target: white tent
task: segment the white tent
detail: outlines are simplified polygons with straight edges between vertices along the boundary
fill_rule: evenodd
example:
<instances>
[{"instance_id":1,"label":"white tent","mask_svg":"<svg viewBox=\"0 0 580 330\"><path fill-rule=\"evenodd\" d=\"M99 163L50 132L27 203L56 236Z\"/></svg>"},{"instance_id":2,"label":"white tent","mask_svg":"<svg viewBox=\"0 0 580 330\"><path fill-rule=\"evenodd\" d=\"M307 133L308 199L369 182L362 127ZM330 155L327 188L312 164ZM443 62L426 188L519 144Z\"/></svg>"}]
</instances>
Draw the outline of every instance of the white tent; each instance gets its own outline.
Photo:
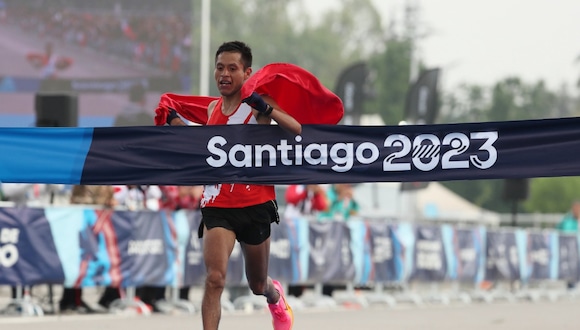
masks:
<instances>
[{"instance_id":1,"label":"white tent","mask_svg":"<svg viewBox=\"0 0 580 330\"><path fill-rule=\"evenodd\" d=\"M500 218L499 214L484 209L470 202L446 188L438 182L432 182L424 189L412 191L400 191L401 182L378 182L376 183L365 183L357 184L355 188L355 198L360 205L360 215L364 217L395 219L410 221L441 221L459 223L477 223L489 225L499 225Z\"/></svg>"}]
</instances>

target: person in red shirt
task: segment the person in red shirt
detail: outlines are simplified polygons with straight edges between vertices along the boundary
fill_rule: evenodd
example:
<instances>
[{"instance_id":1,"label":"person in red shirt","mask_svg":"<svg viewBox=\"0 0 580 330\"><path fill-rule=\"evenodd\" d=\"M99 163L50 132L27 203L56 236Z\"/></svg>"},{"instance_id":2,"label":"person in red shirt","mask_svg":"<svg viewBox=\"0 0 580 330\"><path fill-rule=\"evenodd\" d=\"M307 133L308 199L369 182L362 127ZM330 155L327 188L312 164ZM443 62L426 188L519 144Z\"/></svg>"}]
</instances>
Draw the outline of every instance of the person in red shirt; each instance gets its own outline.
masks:
<instances>
[{"instance_id":1,"label":"person in red shirt","mask_svg":"<svg viewBox=\"0 0 580 330\"><path fill-rule=\"evenodd\" d=\"M313 215L319 212L324 212L328 210L330 204L326 193L322 185L313 184L309 185L289 185L285 193L286 206L285 211L285 217L290 218L297 217L295 216Z\"/></svg>"},{"instance_id":2,"label":"person in red shirt","mask_svg":"<svg viewBox=\"0 0 580 330\"><path fill-rule=\"evenodd\" d=\"M244 255L246 274L249 286L254 294L265 296L273 318L274 330L287 330L292 328L293 322L292 310L286 302L281 284L267 276L270 245L271 222L279 222L278 209L273 185L256 185L223 183L205 186L201 202L202 222L200 231L203 237L203 250L206 273L205 289L202 301L202 321L204 330L213 330L218 329L221 313L220 299L225 287L228 261L236 241L239 241ZM270 97L253 92L250 96L242 99L242 87L252 73L252 53L249 46L239 41L231 41L221 45L216 52L214 78L221 97L209 104L207 125L240 124L261 124L270 125L273 119L282 128L297 135L301 133L302 127L298 121L289 115ZM174 109L170 110L165 122L170 125L187 125Z\"/></svg>"}]
</instances>

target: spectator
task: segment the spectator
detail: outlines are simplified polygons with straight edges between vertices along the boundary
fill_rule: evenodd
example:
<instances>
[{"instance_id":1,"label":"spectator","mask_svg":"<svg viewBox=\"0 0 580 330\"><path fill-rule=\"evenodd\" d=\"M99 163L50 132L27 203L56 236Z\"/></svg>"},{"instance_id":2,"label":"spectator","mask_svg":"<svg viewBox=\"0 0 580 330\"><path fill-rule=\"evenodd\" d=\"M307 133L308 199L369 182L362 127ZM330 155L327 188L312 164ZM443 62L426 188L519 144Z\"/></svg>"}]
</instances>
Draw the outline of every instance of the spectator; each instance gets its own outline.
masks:
<instances>
[{"instance_id":1,"label":"spectator","mask_svg":"<svg viewBox=\"0 0 580 330\"><path fill-rule=\"evenodd\" d=\"M161 201L161 208L167 210L173 210L175 211L183 209L194 210L199 209L199 205L203 191L203 186L160 186L162 194Z\"/></svg>"},{"instance_id":2,"label":"spectator","mask_svg":"<svg viewBox=\"0 0 580 330\"><path fill-rule=\"evenodd\" d=\"M114 198L116 202L116 207L133 211L146 210L156 211L160 210L162 192L159 186L153 185L118 185L114 187Z\"/></svg>"},{"instance_id":3,"label":"spectator","mask_svg":"<svg viewBox=\"0 0 580 330\"><path fill-rule=\"evenodd\" d=\"M333 184L327 192L330 203L328 211L320 213L319 220L349 220L351 216L356 215L359 210L359 206L353 195L353 184Z\"/></svg>"},{"instance_id":4,"label":"spectator","mask_svg":"<svg viewBox=\"0 0 580 330\"><path fill-rule=\"evenodd\" d=\"M333 184L327 192L330 204L328 211L319 214L319 220L322 221L334 220L343 221L348 221L352 216L357 214L359 210L359 206L353 196L353 184ZM332 296L333 291L336 289L336 286L331 284L324 284L322 290L323 295Z\"/></svg>"},{"instance_id":5,"label":"spectator","mask_svg":"<svg viewBox=\"0 0 580 330\"><path fill-rule=\"evenodd\" d=\"M304 215L314 215L320 212L328 211L329 205L328 197L323 187L320 185L312 184L314 185L290 185L287 189L285 195L286 204L285 213L285 218L291 218Z\"/></svg>"},{"instance_id":6,"label":"spectator","mask_svg":"<svg viewBox=\"0 0 580 330\"><path fill-rule=\"evenodd\" d=\"M563 232L568 233L578 233L578 222L580 218L580 199L572 203L570 210L557 225L557 229Z\"/></svg>"},{"instance_id":7,"label":"spectator","mask_svg":"<svg viewBox=\"0 0 580 330\"><path fill-rule=\"evenodd\" d=\"M111 186L83 185L75 185L72 189L70 201L71 204L76 204L89 205L97 207L110 208L114 207L115 203L113 196L113 189ZM95 312L95 310L82 300L82 288L67 288L65 287L59 303L59 309L60 313L67 313L74 312L82 314L90 314Z\"/></svg>"}]
</instances>

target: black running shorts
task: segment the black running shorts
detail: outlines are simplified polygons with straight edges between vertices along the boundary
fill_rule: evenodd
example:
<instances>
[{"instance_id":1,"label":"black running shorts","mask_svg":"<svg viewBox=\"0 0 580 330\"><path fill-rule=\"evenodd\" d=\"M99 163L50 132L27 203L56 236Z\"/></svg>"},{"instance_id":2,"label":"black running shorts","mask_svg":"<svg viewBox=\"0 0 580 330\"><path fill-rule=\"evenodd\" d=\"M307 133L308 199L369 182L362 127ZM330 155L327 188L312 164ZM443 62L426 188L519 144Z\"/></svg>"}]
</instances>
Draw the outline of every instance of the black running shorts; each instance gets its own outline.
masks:
<instances>
[{"instance_id":1,"label":"black running shorts","mask_svg":"<svg viewBox=\"0 0 580 330\"><path fill-rule=\"evenodd\" d=\"M270 237L271 231L270 227L272 222L279 223L279 217L277 204L275 199L262 204L240 208L229 208L207 207L201 208L202 218L198 233L200 239L203 235L203 229L204 225L209 229L217 227L225 228L234 232L238 241L252 245L256 245L260 244Z\"/></svg>"}]
</instances>

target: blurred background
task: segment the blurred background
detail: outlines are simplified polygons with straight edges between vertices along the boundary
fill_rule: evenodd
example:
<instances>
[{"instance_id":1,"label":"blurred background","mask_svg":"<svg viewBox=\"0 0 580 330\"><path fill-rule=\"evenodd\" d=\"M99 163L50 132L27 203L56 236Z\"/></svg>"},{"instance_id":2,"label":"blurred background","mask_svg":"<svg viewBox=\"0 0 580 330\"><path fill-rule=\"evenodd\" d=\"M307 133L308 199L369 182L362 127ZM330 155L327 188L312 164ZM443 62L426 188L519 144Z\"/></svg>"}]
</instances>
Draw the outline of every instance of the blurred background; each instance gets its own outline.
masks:
<instances>
[{"instance_id":1,"label":"blurred background","mask_svg":"<svg viewBox=\"0 0 580 330\"><path fill-rule=\"evenodd\" d=\"M291 62L306 68L344 100L346 113L343 124L367 125L432 124L536 119L576 116L580 111L578 95L580 45L573 46L580 30L573 19L580 9L574 1L490 1L475 4L449 0L433 2L413 0L274 0L98 0L0 0L0 119L3 126L35 126L39 95L58 93L73 97L78 119L66 126L113 126L116 117L129 102L131 87L137 84L145 88L144 106L153 113L160 95L165 92L218 95L211 81L213 51L224 41L238 39L247 42L254 49L254 71L270 62ZM412 207L407 215L427 219L487 219L491 214L495 222L511 225L553 227L579 196L580 177L565 178L538 178L516 182L489 180L402 184L394 183L365 183L355 186L355 195L362 205L360 212L400 215L403 208ZM203 47L203 33L209 33L209 47ZM205 31L203 22L208 22L210 28Z\"/></svg>"}]
</instances>

